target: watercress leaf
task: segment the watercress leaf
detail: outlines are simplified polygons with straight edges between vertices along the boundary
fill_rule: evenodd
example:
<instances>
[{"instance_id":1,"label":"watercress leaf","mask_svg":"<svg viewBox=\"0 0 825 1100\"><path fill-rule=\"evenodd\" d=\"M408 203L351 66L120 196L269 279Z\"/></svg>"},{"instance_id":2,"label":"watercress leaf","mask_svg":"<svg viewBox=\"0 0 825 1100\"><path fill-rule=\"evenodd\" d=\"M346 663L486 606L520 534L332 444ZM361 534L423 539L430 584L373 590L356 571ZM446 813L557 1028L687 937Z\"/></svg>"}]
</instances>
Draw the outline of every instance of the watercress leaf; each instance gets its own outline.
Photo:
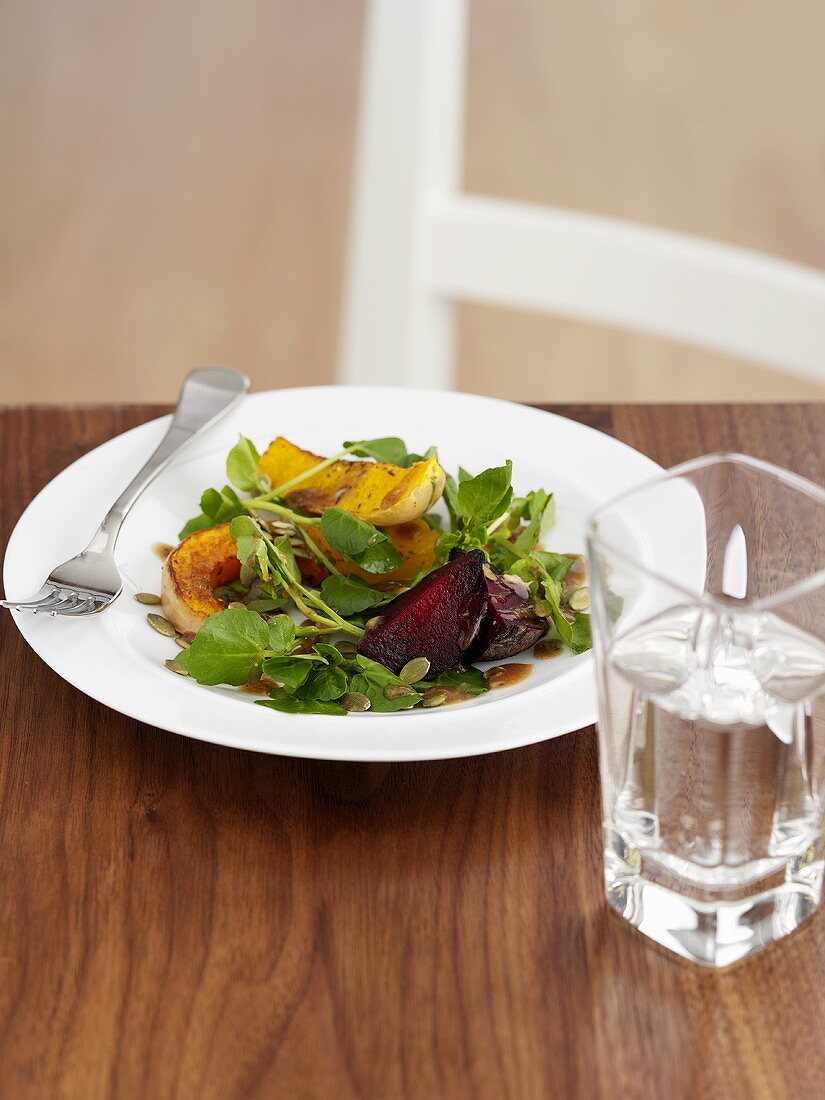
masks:
<instances>
[{"instance_id":1,"label":"watercress leaf","mask_svg":"<svg viewBox=\"0 0 825 1100\"><path fill-rule=\"evenodd\" d=\"M458 471L458 480L459 484L465 481L473 479L473 475L468 472L465 468L459 466Z\"/></svg>"},{"instance_id":2,"label":"watercress leaf","mask_svg":"<svg viewBox=\"0 0 825 1100\"><path fill-rule=\"evenodd\" d=\"M405 467L409 467L415 463L428 460L434 458L438 461L438 451L436 446L430 446L423 455L411 453L406 455L405 460L399 464Z\"/></svg>"},{"instance_id":3,"label":"watercress leaf","mask_svg":"<svg viewBox=\"0 0 825 1100\"><path fill-rule=\"evenodd\" d=\"M590 615L580 612L576 614L574 621L571 625L571 640L569 644L572 651L577 654L582 653L592 648L592 640L590 622Z\"/></svg>"},{"instance_id":4,"label":"watercress leaf","mask_svg":"<svg viewBox=\"0 0 825 1100\"><path fill-rule=\"evenodd\" d=\"M458 490L458 485L456 481L449 473L445 478L445 484L443 494L443 498L447 508L451 523L451 529L455 531L458 514L458 502L457 498Z\"/></svg>"},{"instance_id":5,"label":"watercress leaf","mask_svg":"<svg viewBox=\"0 0 825 1100\"><path fill-rule=\"evenodd\" d=\"M269 658L263 661L262 670L264 675L282 685L287 692L294 693L303 685L312 670L314 664L325 663L324 658L314 654L294 654L296 655Z\"/></svg>"},{"instance_id":6,"label":"watercress leaf","mask_svg":"<svg viewBox=\"0 0 825 1100\"><path fill-rule=\"evenodd\" d=\"M259 670L270 639L268 625L256 612L245 609L235 608L215 613L208 618L197 633L190 647L178 654L177 659L187 670L192 678L201 684L214 685L223 683L237 686L247 683Z\"/></svg>"},{"instance_id":7,"label":"watercress leaf","mask_svg":"<svg viewBox=\"0 0 825 1100\"><path fill-rule=\"evenodd\" d=\"M207 515L216 518L223 502L223 498L221 494L217 489L211 488L207 488L203 493L200 500L200 505L203 512Z\"/></svg>"},{"instance_id":8,"label":"watercress leaf","mask_svg":"<svg viewBox=\"0 0 825 1100\"><path fill-rule=\"evenodd\" d=\"M563 581L573 564L573 559L566 555L548 551L532 551L530 558L538 562L544 572L555 581Z\"/></svg>"},{"instance_id":9,"label":"watercress leaf","mask_svg":"<svg viewBox=\"0 0 825 1100\"><path fill-rule=\"evenodd\" d=\"M385 437L375 439L352 442L345 442L344 446L351 449L351 453L359 457L372 458L380 462L403 466L407 465L408 452L404 441L397 437Z\"/></svg>"},{"instance_id":10,"label":"watercress leaf","mask_svg":"<svg viewBox=\"0 0 825 1100\"><path fill-rule=\"evenodd\" d=\"M275 689L267 699L256 700L256 704L289 714L317 714L341 716L346 716L347 712L344 708L334 702L315 699L300 699L280 689Z\"/></svg>"},{"instance_id":11,"label":"watercress leaf","mask_svg":"<svg viewBox=\"0 0 825 1100\"><path fill-rule=\"evenodd\" d=\"M456 499L458 512L465 520L480 524L488 525L506 511L512 498L511 476L512 472L512 463L509 459L504 466L490 468L474 477L460 480Z\"/></svg>"},{"instance_id":12,"label":"watercress leaf","mask_svg":"<svg viewBox=\"0 0 825 1100\"><path fill-rule=\"evenodd\" d=\"M322 517L321 528L323 535L332 548L368 572L373 573L386 573L398 567L401 563L401 557L388 535L383 531L338 508L327 508Z\"/></svg>"},{"instance_id":13,"label":"watercress leaf","mask_svg":"<svg viewBox=\"0 0 825 1100\"><path fill-rule=\"evenodd\" d=\"M225 522L229 521L235 517L246 513L246 506L230 486L226 486L221 490L210 488L204 491L200 499L201 514L188 521L179 533L179 538L183 539L195 531L204 529Z\"/></svg>"},{"instance_id":14,"label":"watercress leaf","mask_svg":"<svg viewBox=\"0 0 825 1100\"><path fill-rule=\"evenodd\" d=\"M246 514L233 519L230 524L230 532L236 543L238 557L242 566L242 572L245 565L253 572L253 580L255 576L267 581L271 574L268 550L262 529L254 519Z\"/></svg>"},{"instance_id":15,"label":"watercress leaf","mask_svg":"<svg viewBox=\"0 0 825 1100\"><path fill-rule=\"evenodd\" d=\"M314 648L315 653L322 657L331 666L337 666L343 663L344 658L340 651L332 644L320 642Z\"/></svg>"},{"instance_id":16,"label":"watercress leaf","mask_svg":"<svg viewBox=\"0 0 825 1100\"><path fill-rule=\"evenodd\" d=\"M178 539L182 541L190 535L197 531L207 529L215 525L213 518L205 513L201 514L190 519L181 529L178 534Z\"/></svg>"},{"instance_id":17,"label":"watercress leaf","mask_svg":"<svg viewBox=\"0 0 825 1100\"><path fill-rule=\"evenodd\" d=\"M523 553L531 551L542 535L552 524L554 517L553 496L542 489L529 493L524 503L521 517L528 520L527 524L517 537L514 543L515 549Z\"/></svg>"},{"instance_id":18,"label":"watercress leaf","mask_svg":"<svg viewBox=\"0 0 825 1100\"><path fill-rule=\"evenodd\" d=\"M269 596L245 601L245 605L249 609L263 614L267 614L282 608L287 604L288 598L285 594L279 597Z\"/></svg>"},{"instance_id":19,"label":"watercress leaf","mask_svg":"<svg viewBox=\"0 0 825 1100\"><path fill-rule=\"evenodd\" d=\"M275 540L267 540L270 562L279 573L285 576L288 582L300 582L300 570L297 564L294 551L288 536L284 535Z\"/></svg>"},{"instance_id":20,"label":"watercress leaf","mask_svg":"<svg viewBox=\"0 0 825 1100\"><path fill-rule=\"evenodd\" d=\"M260 456L251 440L241 435L238 441L228 454L226 464L227 477L232 484L245 491L257 491L260 486L260 477L258 467Z\"/></svg>"},{"instance_id":21,"label":"watercress leaf","mask_svg":"<svg viewBox=\"0 0 825 1100\"><path fill-rule=\"evenodd\" d=\"M436 678L426 681L422 681L415 685L417 690L424 691L431 687L442 687L462 691L470 695L476 696L487 692L489 688L482 672L474 666L464 668L456 668L444 671Z\"/></svg>"},{"instance_id":22,"label":"watercress leaf","mask_svg":"<svg viewBox=\"0 0 825 1100\"><path fill-rule=\"evenodd\" d=\"M556 635L566 646L570 647L573 639L573 632L572 625L564 616L561 610L561 583L547 576L542 582L542 587L546 601L550 604L551 612L549 618L555 628Z\"/></svg>"},{"instance_id":23,"label":"watercress leaf","mask_svg":"<svg viewBox=\"0 0 825 1100\"><path fill-rule=\"evenodd\" d=\"M331 701L339 698L347 691L347 674L339 667L323 665L314 668L302 687L296 693L300 698L327 701Z\"/></svg>"},{"instance_id":24,"label":"watercress leaf","mask_svg":"<svg viewBox=\"0 0 825 1100\"><path fill-rule=\"evenodd\" d=\"M275 657L288 654L294 645L296 636L295 625L288 615L278 615L268 621L269 643L268 647Z\"/></svg>"},{"instance_id":25,"label":"watercress leaf","mask_svg":"<svg viewBox=\"0 0 825 1100\"><path fill-rule=\"evenodd\" d=\"M360 578L335 574L324 579L320 590L322 599L342 616L346 617L387 602L392 596L372 588Z\"/></svg>"},{"instance_id":26,"label":"watercress leaf","mask_svg":"<svg viewBox=\"0 0 825 1100\"><path fill-rule=\"evenodd\" d=\"M372 711L388 713L411 708L417 704L421 698L417 691L388 699L384 693L388 686L406 686L402 680L386 667L360 654L353 659L352 666L355 671L350 680L350 691L363 693L369 698Z\"/></svg>"}]
</instances>

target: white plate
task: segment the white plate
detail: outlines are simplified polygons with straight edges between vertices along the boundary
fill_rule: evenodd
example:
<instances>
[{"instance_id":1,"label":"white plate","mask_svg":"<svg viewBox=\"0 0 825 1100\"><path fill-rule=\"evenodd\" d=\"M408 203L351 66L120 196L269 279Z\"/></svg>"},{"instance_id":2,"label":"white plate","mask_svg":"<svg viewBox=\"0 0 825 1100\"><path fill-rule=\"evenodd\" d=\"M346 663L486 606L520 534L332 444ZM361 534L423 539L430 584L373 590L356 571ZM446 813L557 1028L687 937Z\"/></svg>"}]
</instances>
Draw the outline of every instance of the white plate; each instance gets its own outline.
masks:
<instances>
[{"instance_id":1,"label":"white plate","mask_svg":"<svg viewBox=\"0 0 825 1100\"><path fill-rule=\"evenodd\" d=\"M124 593L109 610L84 622L15 612L16 623L33 650L65 680L105 705L154 726L202 740L255 751L321 759L391 761L458 757L507 749L554 737L593 723L597 714L592 655L565 655L550 661L535 661L532 675L522 684L457 706L384 715L292 716L254 705L253 697L231 688L203 688L164 669L163 660L176 652L173 642L154 633L145 623L146 608L131 598L135 591L159 591L161 564L151 547L157 542L174 542L182 523L196 512L201 490L225 483L224 456L241 431L262 447L279 433L318 453L332 453L346 439L399 435L417 452L434 443L447 470L462 465L474 472L512 458L516 493L543 486L556 492L557 522L544 543L560 551L584 551L583 522L592 507L661 470L652 460L605 435L571 420L506 402L466 395L379 388L324 387L255 393L157 478L129 515L118 542L116 559L124 579ZM36 591L53 565L77 552L87 541L106 508L155 447L169 422L166 416L119 435L73 463L42 490L22 515L9 541L4 568L5 592L14 599ZM654 568L668 549L654 533L632 532L640 559Z\"/></svg>"}]
</instances>

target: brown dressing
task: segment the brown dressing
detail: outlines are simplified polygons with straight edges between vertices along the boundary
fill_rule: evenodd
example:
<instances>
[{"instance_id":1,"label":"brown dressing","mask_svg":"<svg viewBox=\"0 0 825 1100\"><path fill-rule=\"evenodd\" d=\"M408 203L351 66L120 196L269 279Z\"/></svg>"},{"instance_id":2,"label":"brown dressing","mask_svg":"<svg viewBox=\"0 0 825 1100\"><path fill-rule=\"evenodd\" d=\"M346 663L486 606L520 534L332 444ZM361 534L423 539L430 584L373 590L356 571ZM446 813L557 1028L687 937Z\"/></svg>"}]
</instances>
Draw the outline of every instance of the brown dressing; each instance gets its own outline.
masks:
<instances>
[{"instance_id":1,"label":"brown dressing","mask_svg":"<svg viewBox=\"0 0 825 1100\"><path fill-rule=\"evenodd\" d=\"M155 542L151 548L154 554L162 560L165 560L174 548L172 545L162 542Z\"/></svg>"},{"instance_id":2,"label":"brown dressing","mask_svg":"<svg viewBox=\"0 0 825 1100\"><path fill-rule=\"evenodd\" d=\"M440 689L446 696L443 706L451 705L471 700L473 696L466 692L459 689L447 688Z\"/></svg>"},{"instance_id":3,"label":"brown dressing","mask_svg":"<svg viewBox=\"0 0 825 1100\"><path fill-rule=\"evenodd\" d=\"M268 695L275 685L273 681L266 677L260 679L246 684L241 687L241 691L252 695L263 696Z\"/></svg>"},{"instance_id":4,"label":"brown dressing","mask_svg":"<svg viewBox=\"0 0 825 1100\"><path fill-rule=\"evenodd\" d=\"M493 667L484 674L489 689L501 689L513 686L526 680L532 672L532 666L523 662Z\"/></svg>"},{"instance_id":5,"label":"brown dressing","mask_svg":"<svg viewBox=\"0 0 825 1100\"><path fill-rule=\"evenodd\" d=\"M562 653L564 648L561 642L550 640L539 641L534 647L532 652L537 659L546 660L553 659Z\"/></svg>"}]
</instances>

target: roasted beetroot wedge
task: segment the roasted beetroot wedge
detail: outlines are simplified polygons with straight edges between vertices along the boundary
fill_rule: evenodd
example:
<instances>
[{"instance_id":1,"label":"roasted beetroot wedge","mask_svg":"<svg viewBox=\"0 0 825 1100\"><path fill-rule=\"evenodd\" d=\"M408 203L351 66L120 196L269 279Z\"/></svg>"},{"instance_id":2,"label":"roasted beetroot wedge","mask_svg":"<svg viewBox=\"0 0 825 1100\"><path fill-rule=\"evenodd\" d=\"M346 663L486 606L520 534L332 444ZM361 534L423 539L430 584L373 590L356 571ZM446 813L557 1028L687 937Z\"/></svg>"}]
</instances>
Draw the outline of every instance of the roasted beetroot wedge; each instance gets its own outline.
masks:
<instances>
[{"instance_id":1,"label":"roasted beetroot wedge","mask_svg":"<svg viewBox=\"0 0 825 1100\"><path fill-rule=\"evenodd\" d=\"M412 589L391 601L372 622L358 644L358 652L382 664L397 673L413 658L423 656L430 661L429 677L433 677L456 665L478 635L487 605L487 588L483 569L485 562L483 553L477 550L457 555L445 565L431 573Z\"/></svg>"},{"instance_id":2,"label":"roasted beetroot wedge","mask_svg":"<svg viewBox=\"0 0 825 1100\"><path fill-rule=\"evenodd\" d=\"M537 617L527 596L526 585L522 591L516 579L510 583L500 571L486 563L484 570L487 598L486 613L480 631L467 656L471 661L499 661L519 653L535 644L546 630L546 623Z\"/></svg>"}]
</instances>

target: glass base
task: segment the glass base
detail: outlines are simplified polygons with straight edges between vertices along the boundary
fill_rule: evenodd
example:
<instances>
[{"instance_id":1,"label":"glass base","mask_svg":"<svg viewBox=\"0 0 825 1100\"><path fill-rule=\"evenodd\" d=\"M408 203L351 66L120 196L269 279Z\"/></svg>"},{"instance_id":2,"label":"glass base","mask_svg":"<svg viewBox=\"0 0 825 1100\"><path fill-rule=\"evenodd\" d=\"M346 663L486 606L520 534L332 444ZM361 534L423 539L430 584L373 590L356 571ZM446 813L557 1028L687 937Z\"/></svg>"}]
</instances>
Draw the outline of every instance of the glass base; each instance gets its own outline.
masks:
<instances>
[{"instance_id":1,"label":"glass base","mask_svg":"<svg viewBox=\"0 0 825 1100\"><path fill-rule=\"evenodd\" d=\"M809 850L802 856L785 861L780 871L742 887L721 890L695 889L695 885L667 874L660 866L623 842L616 830L606 829L605 882L607 900L612 907L642 933L670 951L706 967L721 968L737 962L790 934L815 911L820 900L825 864Z\"/></svg>"}]
</instances>

